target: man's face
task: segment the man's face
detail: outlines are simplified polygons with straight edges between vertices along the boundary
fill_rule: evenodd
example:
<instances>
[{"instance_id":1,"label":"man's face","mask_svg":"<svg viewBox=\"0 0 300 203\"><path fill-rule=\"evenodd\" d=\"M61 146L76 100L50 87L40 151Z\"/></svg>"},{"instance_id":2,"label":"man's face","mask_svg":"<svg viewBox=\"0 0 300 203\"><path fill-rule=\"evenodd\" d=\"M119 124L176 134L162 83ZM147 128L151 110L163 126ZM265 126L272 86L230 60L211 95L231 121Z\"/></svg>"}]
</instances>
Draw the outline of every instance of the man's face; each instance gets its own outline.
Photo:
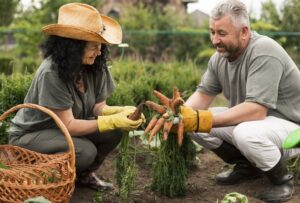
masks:
<instances>
[{"instance_id":1,"label":"man's face","mask_svg":"<svg viewBox=\"0 0 300 203\"><path fill-rule=\"evenodd\" d=\"M227 15L218 20L210 19L210 36L212 44L221 55L222 56L229 59L231 61L235 60L242 52L243 51L242 38L242 31L237 29L232 23L230 16Z\"/></svg>"}]
</instances>

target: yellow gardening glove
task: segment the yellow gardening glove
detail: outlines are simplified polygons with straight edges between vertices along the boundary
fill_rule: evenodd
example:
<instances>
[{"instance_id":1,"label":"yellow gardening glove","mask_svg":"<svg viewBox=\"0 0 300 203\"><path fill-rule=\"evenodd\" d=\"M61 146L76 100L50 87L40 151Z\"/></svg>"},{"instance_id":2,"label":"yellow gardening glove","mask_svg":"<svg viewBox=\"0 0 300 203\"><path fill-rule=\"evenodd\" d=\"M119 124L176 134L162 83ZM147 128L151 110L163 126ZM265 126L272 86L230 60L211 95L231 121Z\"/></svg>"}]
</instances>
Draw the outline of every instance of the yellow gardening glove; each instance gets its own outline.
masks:
<instances>
[{"instance_id":1,"label":"yellow gardening glove","mask_svg":"<svg viewBox=\"0 0 300 203\"><path fill-rule=\"evenodd\" d=\"M134 130L138 128L143 122L143 119L141 118L135 121L128 119L128 116L132 114L134 111L134 109L125 110L119 113L114 114L110 115L102 116L98 116L97 123L98 121L98 128L100 132L102 132L117 129L122 129L128 131Z\"/></svg>"},{"instance_id":2,"label":"yellow gardening glove","mask_svg":"<svg viewBox=\"0 0 300 203\"><path fill-rule=\"evenodd\" d=\"M102 108L101 113L102 111L101 115L103 116L110 115L114 114L119 113L125 110L131 110L131 109L135 110L137 108L133 106L104 106L106 107Z\"/></svg>"},{"instance_id":3,"label":"yellow gardening glove","mask_svg":"<svg viewBox=\"0 0 300 203\"><path fill-rule=\"evenodd\" d=\"M183 117L184 129L185 132L194 132L192 131L199 132L210 132L210 131L212 127L212 113L209 111L195 110L190 107L186 106L180 106L180 113L182 116Z\"/></svg>"}]
</instances>

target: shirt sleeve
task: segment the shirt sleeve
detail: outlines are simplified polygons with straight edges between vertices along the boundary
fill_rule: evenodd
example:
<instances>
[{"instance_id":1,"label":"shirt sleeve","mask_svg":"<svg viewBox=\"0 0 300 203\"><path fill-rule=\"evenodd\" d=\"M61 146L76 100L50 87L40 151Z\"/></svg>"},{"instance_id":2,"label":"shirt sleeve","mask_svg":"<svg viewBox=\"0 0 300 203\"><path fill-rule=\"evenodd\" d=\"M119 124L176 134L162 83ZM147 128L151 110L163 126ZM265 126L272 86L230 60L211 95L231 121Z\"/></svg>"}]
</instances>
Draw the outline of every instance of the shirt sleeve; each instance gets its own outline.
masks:
<instances>
[{"instance_id":1,"label":"shirt sleeve","mask_svg":"<svg viewBox=\"0 0 300 203\"><path fill-rule=\"evenodd\" d=\"M106 70L102 70L102 71L99 75L98 79L97 80L97 86L95 90L97 91L95 93L96 97L96 103L102 102L103 101L107 99L113 92L115 88L115 83L109 70L107 68Z\"/></svg>"},{"instance_id":2,"label":"shirt sleeve","mask_svg":"<svg viewBox=\"0 0 300 203\"><path fill-rule=\"evenodd\" d=\"M67 109L72 108L74 102L73 101L72 96L68 89L66 84L60 79L56 73L52 72L47 72L42 75L38 81L38 96L39 104L46 107L56 109Z\"/></svg>"},{"instance_id":3,"label":"shirt sleeve","mask_svg":"<svg viewBox=\"0 0 300 203\"><path fill-rule=\"evenodd\" d=\"M203 75L201 81L198 86L197 89L197 91L203 92L203 93L211 95L216 95L222 92L222 88L219 81L217 72L213 70L215 69L216 64L214 61L213 63L214 59L213 57L209 60L208 67L206 71Z\"/></svg>"},{"instance_id":4,"label":"shirt sleeve","mask_svg":"<svg viewBox=\"0 0 300 203\"><path fill-rule=\"evenodd\" d=\"M283 66L279 60L274 57L270 56L260 56L253 60L249 69L248 74L246 86L246 96L245 101L249 101L258 103L263 105L269 108L275 109L278 97L279 86L280 82L283 72Z\"/></svg>"}]
</instances>

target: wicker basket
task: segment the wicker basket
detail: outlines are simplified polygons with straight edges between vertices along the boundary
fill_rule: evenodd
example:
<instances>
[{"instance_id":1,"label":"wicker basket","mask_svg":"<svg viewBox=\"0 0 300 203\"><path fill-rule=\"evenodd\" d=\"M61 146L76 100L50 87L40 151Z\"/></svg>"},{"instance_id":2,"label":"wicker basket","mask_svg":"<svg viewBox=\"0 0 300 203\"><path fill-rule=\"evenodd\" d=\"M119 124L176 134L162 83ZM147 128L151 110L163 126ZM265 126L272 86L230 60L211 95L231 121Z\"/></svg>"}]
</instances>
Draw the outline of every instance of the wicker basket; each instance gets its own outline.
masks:
<instances>
[{"instance_id":1,"label":"wicker basket","mask_svg":"<svg viewBox=\"0 0 300 203\"><path fill-rule=\"evenodd\" d=\"M0 145L0 162L5 165L0 167L0 202L11 203L16 203L23 202L27 199L39 196L43 196L54 203L69 202L74 190L74 183L76 175L75 168L75 159L74 146L69 132L59 118L50 109L33 104L20 104L10 109L0 116L0 122L11 113L21 108L30 108L39 110L47 114L52 117L64 135L67 141L69 147L69 151L64 153L49 155L39 153L16 146L6 145Z\"/></svg>"}]
</instances>

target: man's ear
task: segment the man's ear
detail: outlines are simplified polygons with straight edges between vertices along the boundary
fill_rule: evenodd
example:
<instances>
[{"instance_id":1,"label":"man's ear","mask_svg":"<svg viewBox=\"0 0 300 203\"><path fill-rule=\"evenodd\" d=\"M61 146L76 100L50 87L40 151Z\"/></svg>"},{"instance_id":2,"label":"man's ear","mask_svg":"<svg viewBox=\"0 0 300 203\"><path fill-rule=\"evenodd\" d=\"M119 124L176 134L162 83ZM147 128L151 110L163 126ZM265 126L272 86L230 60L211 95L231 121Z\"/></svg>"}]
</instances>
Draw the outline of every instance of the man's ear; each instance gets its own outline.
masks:
<instances>
[{"instance_id":1,"label":"man's ear","mask_svg":"<svg viewBox=\"0 0 300 203\"><path fill-rule=\"evenodd\" d=\"M244 40L248 38L250 34L250 32L249 27L245 26L243 26L241 32L242 39L244 39Z\"/></svg>"}]
</instances>

